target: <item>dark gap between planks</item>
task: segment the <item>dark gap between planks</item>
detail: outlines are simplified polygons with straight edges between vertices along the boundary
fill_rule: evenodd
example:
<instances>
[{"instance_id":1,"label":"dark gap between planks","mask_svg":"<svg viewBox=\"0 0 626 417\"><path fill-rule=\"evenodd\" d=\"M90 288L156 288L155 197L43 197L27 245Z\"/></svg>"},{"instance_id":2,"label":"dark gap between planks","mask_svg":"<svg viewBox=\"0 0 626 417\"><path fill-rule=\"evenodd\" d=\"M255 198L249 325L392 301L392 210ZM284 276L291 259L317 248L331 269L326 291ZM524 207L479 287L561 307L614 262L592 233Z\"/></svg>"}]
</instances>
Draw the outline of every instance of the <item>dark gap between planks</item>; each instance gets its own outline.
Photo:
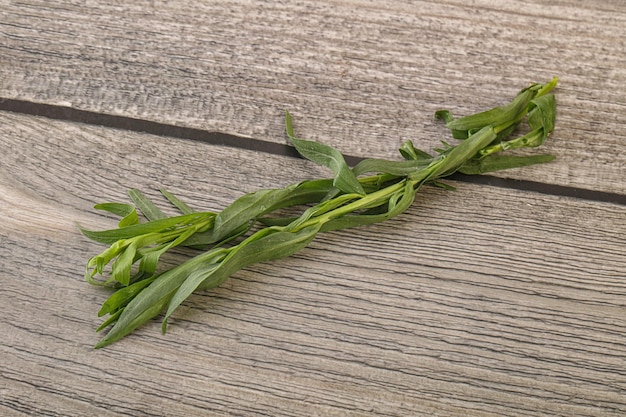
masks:
<instances>
[{"instance_id":1,"label":"dark gap between planks","mask_svg":"<svg viewBox=\"0 0 626 417\"><path fill-rule=\"evenodd\" d=\"M0 98L0 110L16 113L72 122L94 125L150 134L158 136L190 140L221 146L237 148L275 155L301 158L294 147L284 144L243 137L235 135L167 124L147 120L76 109L69 107L12 99ZM482 175L470 176L457 173L447 178L457 181L532 192L548 195L570 197L585 200L626 205L626 195L544 183L524 180L506 179L488 175ZM351 165L358 163L362 158L345 154L346 161Z\"/></svg>"}]
</instances>

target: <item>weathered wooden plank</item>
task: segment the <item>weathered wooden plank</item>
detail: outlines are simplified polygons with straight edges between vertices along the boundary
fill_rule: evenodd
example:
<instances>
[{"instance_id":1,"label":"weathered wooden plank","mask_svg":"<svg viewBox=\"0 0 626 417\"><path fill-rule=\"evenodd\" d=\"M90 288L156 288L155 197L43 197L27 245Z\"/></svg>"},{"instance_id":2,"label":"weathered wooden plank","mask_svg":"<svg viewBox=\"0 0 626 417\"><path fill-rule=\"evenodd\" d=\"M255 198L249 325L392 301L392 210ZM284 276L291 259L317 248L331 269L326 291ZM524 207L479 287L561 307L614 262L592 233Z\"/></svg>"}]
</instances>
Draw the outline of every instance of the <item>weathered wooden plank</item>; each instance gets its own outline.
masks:
<instances>
[{"instance_id":1,"label":"weathered wooden plank","mask_svg":"<svg viewBox=\"0 0 626 417\"><path fill-rule=\"evenodd\" d=\"M0 23L3 39L0 60L0 95L225 132L272 141L284 141L282 116L285 106L294 112L301 136L324 140L355 156L395 156L398 145L409 138L430 149L447 134L431 121L433 111L445 105L462 115L503 103L529 81L546 81L556 74L561 77L558 127L546 149L560 158L548 166L499 174L506 176L619 193L626 193L624 152L615 152L626 140L624 132L626 97L626 8L623 2L589 1L526 1L513 3L502 1L440 1L400 2L333 1L272 3L229 0L190 5L185 2L137 2L121 6L117 3L78 4L30 0L21 3L2 1L3 15Z\"/></svg>"},{"instance_id":2,"label":"weathered wooden plank","mask_svg":"<svg viewBox=\"0 0 626 417\"><path fill-rule=\"evenodd\" d=\"M426 187L410 211L386 224L322 235L308 248L289 259L257 265L240 272L215 291L193 295L175 315L167 335L161 336L157 322L147 325L128 338L104 350L94 351L96 312L106 293L83 282L84 261L101 248L79 236L73 220L95 227L114 223L89 208L95 202L124 199L124 189L137 186L153 195L159 186L167 187L197 208L218 209L245 191L322 174L304 161L139 134L4 113L0 122L0 215L0 288L1 380L0 410L3 415L199 415L418 415L535 416L558 415L617 416L626 413L625 237L624 206L580 201L462 183L454 193Z\"/></svg>"}]
</instances>

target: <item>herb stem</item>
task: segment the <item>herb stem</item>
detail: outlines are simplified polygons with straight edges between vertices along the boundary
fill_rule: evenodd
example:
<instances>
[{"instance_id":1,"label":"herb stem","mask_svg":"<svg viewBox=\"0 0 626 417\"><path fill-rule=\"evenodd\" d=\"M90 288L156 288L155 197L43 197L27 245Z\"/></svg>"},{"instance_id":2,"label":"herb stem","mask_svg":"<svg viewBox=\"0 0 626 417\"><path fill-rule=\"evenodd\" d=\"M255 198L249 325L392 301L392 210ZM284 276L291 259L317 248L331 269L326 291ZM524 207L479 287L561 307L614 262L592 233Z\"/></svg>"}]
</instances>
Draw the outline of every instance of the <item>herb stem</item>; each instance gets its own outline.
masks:
<instances>
[{"instance_id":1,"label":"herb stem","mask_svg":"<svg viewBox=\"0 0 626 417\"><path fill-rule=\"evenodd\" d=\"M359 210L375 207L380 205L389 199L390 196L405 188L406 179L404 179L399 182L364 196L347 204L330 211L309 219L296 227L293 231L297 231L315 224L319 224L323 225L331 220L336 219Z\"/></svg>"}]
</instances>

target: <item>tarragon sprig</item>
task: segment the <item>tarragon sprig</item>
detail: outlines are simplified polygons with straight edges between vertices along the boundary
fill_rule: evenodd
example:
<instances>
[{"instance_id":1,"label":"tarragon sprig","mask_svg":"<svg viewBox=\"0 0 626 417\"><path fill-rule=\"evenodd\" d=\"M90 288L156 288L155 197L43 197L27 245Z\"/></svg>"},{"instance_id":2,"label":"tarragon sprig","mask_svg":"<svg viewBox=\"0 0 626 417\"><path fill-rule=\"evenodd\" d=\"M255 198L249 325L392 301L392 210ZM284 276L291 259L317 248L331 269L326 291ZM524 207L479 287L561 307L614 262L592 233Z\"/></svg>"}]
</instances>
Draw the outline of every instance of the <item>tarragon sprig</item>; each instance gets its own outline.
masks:
<instances>
[{"instance_id":1,"label":"tarragon sprig","mask_svg":"<svg viewBox=\"0 0 626 417\"><path fill-rule=\"evenodd\" d=\"M110 315L97 330L114 325L96 347L103 347L120 339L159 314L165 312L162 329L165 333L168 320L180 304L195 291L217 287L238 270L259 262L290 256L308 245L318 233L381 222L398 215L410 207L419 188L428 183L450 188L437 180L455 173L476 174L548 162L555 158L550 155L515 156L501 154L505 150L539 146L554 128L556 101L551 92L558 82L556 78L545 84L532 84L521 91L509 104L469 116L456 119L447 111L437 111L436 117L445 121L453 136L462 141L454 146L447 143L433 155L418 149L409 140L399 148L404 160L365 159L350 169L340 151L322 143L296 138L288 111L285 118L287 135L301 155L330 169L334 173L332 178L309 180L276 189L259 190L242 196L220 212L195 212L171 193L162 191L167 199L182 215L169 217L136 189L128 192L134 204L106 203L95 207L122 216L116 229L101 231L80 230L90 239L109 245L107 249L88 260L85 277L89 283L114 287L116 291L104 302L98 316ZM202 250L199 254L168 270L158 271L160 256L179 245ZM508 138L525 118L528 122L530 132L512 139ZM297 216L281 216L281 209L300 207L304 208ZM148 221L141 223L136 209L142 212Z\"/></svg>"}]
</instances>

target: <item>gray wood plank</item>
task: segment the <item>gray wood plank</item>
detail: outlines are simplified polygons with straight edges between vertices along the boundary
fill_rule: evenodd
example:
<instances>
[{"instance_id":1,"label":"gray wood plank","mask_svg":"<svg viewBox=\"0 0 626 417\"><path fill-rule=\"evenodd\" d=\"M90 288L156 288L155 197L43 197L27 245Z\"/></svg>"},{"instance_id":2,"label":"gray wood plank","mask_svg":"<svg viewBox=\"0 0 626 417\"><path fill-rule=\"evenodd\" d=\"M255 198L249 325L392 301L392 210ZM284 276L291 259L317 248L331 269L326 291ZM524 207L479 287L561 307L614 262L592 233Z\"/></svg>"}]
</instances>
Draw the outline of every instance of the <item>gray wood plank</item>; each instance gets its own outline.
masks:
<instances>
[{"instance_id":1,"label":"gray wood plank","mask_svg":"<svg viewBox=\"0 0 626 417\"><path fill-rule=\"evenodd\" d=\"M207 415L372 416L376 415L569 416L617 416L626 413L626 354L625 207L461 183L454 193L426 187L410 211L384 224L319 236L308 248L288 259L256 265L236 274L217 290L193 295L174 316L167 334L161 336L159 323L150 323L110 348L94 351L96 313L107 292L83 282L84 261L103 247L81 238L73 221L93 227L113 226L113 220L90 209L92 203L124 199L125 188L138 187L152 195L163 185L197 208L218 209L246 191L324 174L306 161L205 145L134 133L0 112L0 216L0 305L4 306L0 321L0 415Z\"/></svg>"},{"instance_id":2,"label":"gray wood plank","mask_svg":"<svg viewBox=\"0 0 626 417\"><path fill-rule=\"evenodd\" d=\"M333 1L272 3L229 0L190 5L185 2L136 2L124 6L111 2L98 2L87 7L78 3L28 0L21 2L3 1L0 27L3 37L0 59L0 96L54 104L229 133L283 143L282 111L287 107L296 115L297 131L304 137L323 140L355 156L392 157L401 143L410 138L429 150L448 135L432 121L432 113L445 106L462 115L503 103L531 80L543 82L560 75L558 125L546 149L559 157L548 166L499 174L503 176L618 193L626 192L624 152L615 152L626 140L622 128L626 115L626 7L624 2L531 0L515 2L481 0L469 3L464 0L402 2Z\"/></svg>"}]
</instances>

